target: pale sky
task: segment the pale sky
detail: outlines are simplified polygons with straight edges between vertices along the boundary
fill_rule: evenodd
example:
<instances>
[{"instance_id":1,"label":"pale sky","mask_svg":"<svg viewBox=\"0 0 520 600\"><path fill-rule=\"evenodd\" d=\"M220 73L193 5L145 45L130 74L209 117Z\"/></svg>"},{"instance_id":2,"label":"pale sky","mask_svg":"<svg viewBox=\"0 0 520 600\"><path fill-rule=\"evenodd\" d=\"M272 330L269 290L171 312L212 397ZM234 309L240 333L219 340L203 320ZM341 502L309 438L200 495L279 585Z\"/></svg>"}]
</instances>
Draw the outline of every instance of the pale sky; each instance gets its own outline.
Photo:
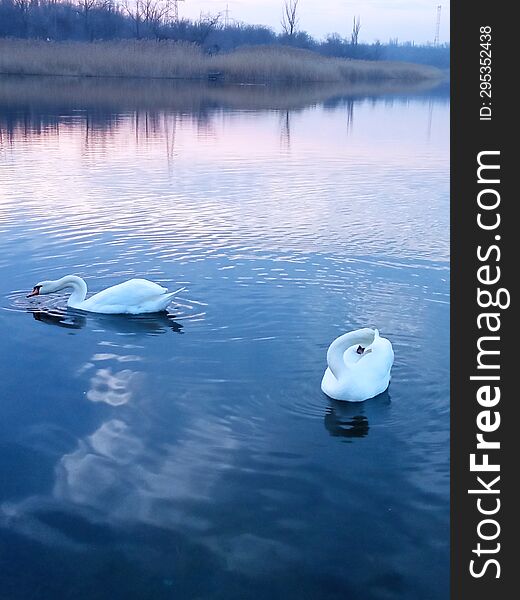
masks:
<instances>
[{"instance_id":1,"label":"pale sky","mask_svg":"<svg viewBox=\"0 0 520 600\"><path fill-rule=\"evenodd\" d=\"M322 38L328 33L337 32L344 36L350 36L354 14L361 17L360 41L372 42L379 38L383 43L396 36L401 41L432 42L435 36L437 13L437 6L441 4L440 43L449 41L449 0L299 0L300 29L306 30L315 37ZM179 0L179 17L197 18L202 13L224 13L228 4L230 18L249 23L268 25L277 31L281 31L280 22L284 0Z\"/></svg>"}]
</instances>

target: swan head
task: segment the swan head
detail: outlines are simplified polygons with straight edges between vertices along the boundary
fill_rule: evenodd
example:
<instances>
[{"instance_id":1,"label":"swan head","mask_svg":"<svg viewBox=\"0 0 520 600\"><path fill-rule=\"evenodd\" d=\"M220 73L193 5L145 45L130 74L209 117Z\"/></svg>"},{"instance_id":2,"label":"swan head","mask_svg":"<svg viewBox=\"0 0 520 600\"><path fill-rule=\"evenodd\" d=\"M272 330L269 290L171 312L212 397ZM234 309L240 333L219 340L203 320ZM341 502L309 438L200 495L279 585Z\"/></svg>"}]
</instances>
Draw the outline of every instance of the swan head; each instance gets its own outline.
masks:
<instances>
[{"instance_id":1,"label":"swan head","mask_svg":"<svg viewBox=\"0 0 520 600\"><path fill-rule=\"evenodd\" d=\"M74 275L68 275L56 280L47 280L37 283L33 288L32 292L27 295L28 298L35 296L54 293L67 288L72 288L72 293L69 298L68 303L69 307L80 303L85 300L87 293L87 286L83 279Z\"/></svg>"},{"instance_id":2,"label":"swan head","mask_svg":"<svg viewBox=\"0 0 520 600\"><path fill-rule=\"evenodd\" d=\"M48 294L55 291L55 282L47 281L43 281L38 283L34 286L32 291L27 295L27 298L39 295Z\"/></svg>"}]
</instances>

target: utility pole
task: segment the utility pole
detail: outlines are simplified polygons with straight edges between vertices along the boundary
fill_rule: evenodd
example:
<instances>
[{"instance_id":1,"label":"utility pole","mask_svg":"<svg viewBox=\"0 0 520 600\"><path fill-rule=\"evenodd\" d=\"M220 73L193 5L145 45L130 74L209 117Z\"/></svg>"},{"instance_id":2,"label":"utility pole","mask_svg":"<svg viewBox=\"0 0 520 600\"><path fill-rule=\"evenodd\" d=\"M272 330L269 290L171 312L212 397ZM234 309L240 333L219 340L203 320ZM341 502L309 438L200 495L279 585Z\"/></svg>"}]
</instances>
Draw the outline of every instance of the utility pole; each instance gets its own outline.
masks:
<instances>
[{"instance_id":1,"label":"utility pole","mask_svg":"<svg viewBox=\"0 0 520 600\"><path fill-rule=\"evenodd\" d=\"M434 42L434 46L438 46L439 44L440 25L441 17L441 13L442 5L438 5L437 8L436 26L436 30Z\"/></svg>"}]
</instances>

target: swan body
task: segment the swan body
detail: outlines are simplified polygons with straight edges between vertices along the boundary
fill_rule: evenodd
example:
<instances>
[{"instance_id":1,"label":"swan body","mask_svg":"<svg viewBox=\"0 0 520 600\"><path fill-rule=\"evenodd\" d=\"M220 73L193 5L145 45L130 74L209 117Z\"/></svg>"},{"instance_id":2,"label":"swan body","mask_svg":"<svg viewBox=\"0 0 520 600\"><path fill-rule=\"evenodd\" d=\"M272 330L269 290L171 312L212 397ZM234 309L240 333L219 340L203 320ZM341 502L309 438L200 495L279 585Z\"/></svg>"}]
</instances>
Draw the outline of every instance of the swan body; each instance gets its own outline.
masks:
<instances>
[{"instance_id":1,"label":"swan body","mask_svg":"<svg viewBox=\"0 0 520 600\"><path fill-rule=\"evenodd\" d=\"M175 295L185 288L171 292L159 285L144 279L132 279L105 289L87 299L87 286L84 280L77 276L69 275L57 280L51 281L42 281L36 285L28 297L43 294L47 294L70 288L72 292L67 301L67 305L72 308L96 313L111 314L138 314L159 312L164 311Z\"/></svg>"},{"instance_id":2,"label":"swan body","mask_svg":"<svg viewBox=\"0 0 520 600\"><path fill-rule=\"evenodd\" d=\"M359 402L369 399L385 391L389 385L391 368L394 360L394 354L391 342L387 338L380 337L378 329L364 328L344 334L332 342L327 353L327 360L328 366L322 379L321 388L324 393L336 400Z\"/></svg>"}]
</instances>

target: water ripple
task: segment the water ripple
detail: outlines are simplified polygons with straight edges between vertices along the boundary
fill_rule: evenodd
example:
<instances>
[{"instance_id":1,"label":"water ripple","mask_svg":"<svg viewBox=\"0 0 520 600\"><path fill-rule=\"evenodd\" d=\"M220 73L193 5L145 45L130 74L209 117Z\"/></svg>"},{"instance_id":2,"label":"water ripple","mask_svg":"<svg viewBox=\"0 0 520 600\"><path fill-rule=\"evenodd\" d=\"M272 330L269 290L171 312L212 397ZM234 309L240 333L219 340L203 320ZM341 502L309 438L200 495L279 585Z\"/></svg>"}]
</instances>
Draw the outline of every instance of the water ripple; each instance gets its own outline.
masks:
<instances>
[{"instance_id":1,"label":"water ripple","mask_svg":"<svg viewBox=\"0 0 520 600\"><path fill-rule=\"evenodd\" d=\"M448 573L449 478L449 108L447 103L408 98L388 103L375 98L311 105L301 110L224 110L207 102L179 111L176 97L150 110L91 108L90 84L78 82L86 102L39 110L37 103L5 119L0 105L0 127L8 130L0 141L0 289L1 353L8 365L2 375L2 429L0 523L38 566L19 579L24 585L32 573L50 572L59 598L80 581L95 582L87 595L96 595L105 579L99 564L111 565L106 588L128 597L209 597L219 589L219 598L291 594L304 587L312 597L390 598L444 597L438 584ZM394 343L395 359L389 390L376 398L357 404L331 401L319 389L329 343L346 330L374 325ZM71 273L84 277L91 294L132 277L146 277L170 288L187 287L164 314L129 316L92 314L68 309L64 293L26 299L35 282ZM203 571L212 589L195 588Z\"/></svg>"}]
</instances>

